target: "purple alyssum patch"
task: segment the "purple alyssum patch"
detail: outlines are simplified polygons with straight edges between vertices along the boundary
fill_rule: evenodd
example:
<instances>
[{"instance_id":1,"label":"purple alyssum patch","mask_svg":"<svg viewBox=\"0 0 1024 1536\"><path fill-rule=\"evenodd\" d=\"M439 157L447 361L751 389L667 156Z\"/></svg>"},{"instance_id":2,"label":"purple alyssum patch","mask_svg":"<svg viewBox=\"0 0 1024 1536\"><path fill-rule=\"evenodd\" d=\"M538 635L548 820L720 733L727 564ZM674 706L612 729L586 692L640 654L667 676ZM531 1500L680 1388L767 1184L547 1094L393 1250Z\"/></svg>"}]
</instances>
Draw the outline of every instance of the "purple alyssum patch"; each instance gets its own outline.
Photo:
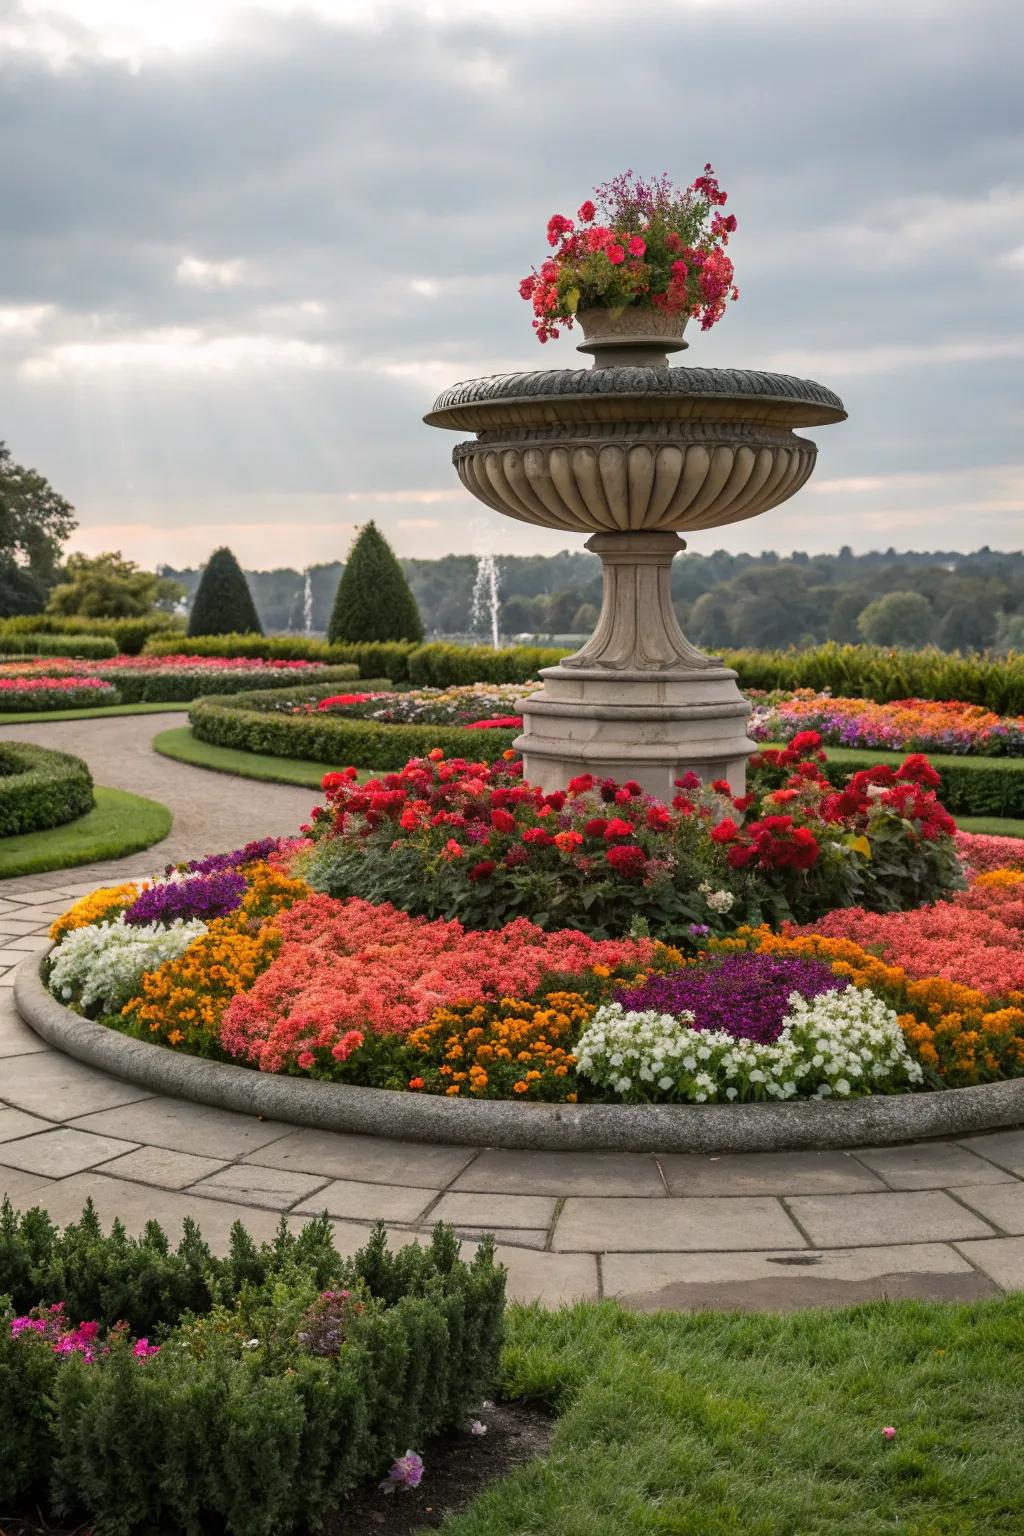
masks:
<instances>
[{"instance_id":1,"label":"purple alyssum patch","mask_svg":"<svg viewBox=\"0 0 1024 1536\"><path fill-rule=\"evenodd\" d=\"M795 992L808 999L832 990L845 990L847 982L834 974L828 965L819 960L745 952L689 967L661 976L653 976L641 985L620 990L615 999L628 1011L642 1012L655 1009L674 1016L688 1010L694 1017L694 1027L700 1031L722 1030L736 1038L765 1043L775 1041L782 1032L790 995Z\"/></svg>"},{"instance_id":2,"label":"purple alyssum patch","mask_svg":"<svg viewBox=\"0 0 1024 1536\"><path fill-rule=\"evenodd\" d=\"M247 883L245 877L239 870L226 870L207 875L194 875L156 885L142 892L125 914L125 922L134 926L191 918L206 919L224 916L240 907Z\"/></svg>"},{"instance_id":3,"label":"purple alyssum patch","mask_svg":"<svg viewBox=\"0 0 1024 1536\"><path fill-rule=\"evenodd\" d=\"M207 855L203 858L190 861L185 867L188 872L199 874L211 874L240 868L249 864L267 859L277 849L280 840L275 837L268 837L263 839L252 841L240 848L224 853Z\"/></svg>"}]
</instances>

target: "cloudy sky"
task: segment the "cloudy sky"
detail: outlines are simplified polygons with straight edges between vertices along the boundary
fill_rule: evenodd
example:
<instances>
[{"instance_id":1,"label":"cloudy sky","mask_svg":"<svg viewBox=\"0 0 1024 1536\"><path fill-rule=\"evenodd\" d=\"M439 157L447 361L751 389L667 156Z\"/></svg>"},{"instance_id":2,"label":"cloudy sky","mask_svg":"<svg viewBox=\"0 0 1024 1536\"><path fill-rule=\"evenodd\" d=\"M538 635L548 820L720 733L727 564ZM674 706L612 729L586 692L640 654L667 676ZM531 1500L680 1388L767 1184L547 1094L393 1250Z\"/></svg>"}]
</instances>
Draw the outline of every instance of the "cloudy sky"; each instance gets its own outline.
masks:
<instances>
[{"instance_id":1,"label":"cloudy sky","mask_svg":"<svg viewBox=\"0 0 1024 1536\"><path fill-rule=\"evenodd\" d=\"M456 438L420 424L436 393L452 381L515 367L574 366L571 338L538 348L516 282L545 253L544 226L552 210L572 213L591 187L627 166L688 181L711 159L741 224L731 248L743 297L712 334L695 336L685 359L699 365L765 367L815 377L843 395L851 419L820 430L816 479L792 502L754 522L699 537L694 548L1019 548L1024 541L1024 113L1020 91L1024 12L1019 0L306 0L0 0L0 437L78 507L77 548L118 548L144 562L197 563L224 541L250 566L298 565L341 555L357 522L374 515L403 554L555 550L568 540L488 513L459 488L448 458Z\"/></svg>"}]
</instances>

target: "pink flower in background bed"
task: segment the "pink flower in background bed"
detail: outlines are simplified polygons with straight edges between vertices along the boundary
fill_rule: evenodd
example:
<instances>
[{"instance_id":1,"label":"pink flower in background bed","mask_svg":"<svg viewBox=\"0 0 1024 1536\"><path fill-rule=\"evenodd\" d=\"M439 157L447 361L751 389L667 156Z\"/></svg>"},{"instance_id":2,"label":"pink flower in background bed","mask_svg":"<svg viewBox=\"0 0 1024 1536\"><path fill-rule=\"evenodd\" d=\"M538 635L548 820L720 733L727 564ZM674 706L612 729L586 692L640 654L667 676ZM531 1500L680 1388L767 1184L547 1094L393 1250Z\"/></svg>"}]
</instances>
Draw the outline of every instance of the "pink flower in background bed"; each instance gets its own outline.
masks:
<instances>
[{"instance_id":1,"label":"pink flower in background bed","mask_svg":"<svg viewBox=\"0 0 1024 1536\"><path fill-rule=\"evenodd\" d=\"M1024 869L1024 839L1014 837L978 834L958 830L955 836L956 850L970 873L978 874L1002 868L1009 869Z\"/></svg>"}]
</instances>

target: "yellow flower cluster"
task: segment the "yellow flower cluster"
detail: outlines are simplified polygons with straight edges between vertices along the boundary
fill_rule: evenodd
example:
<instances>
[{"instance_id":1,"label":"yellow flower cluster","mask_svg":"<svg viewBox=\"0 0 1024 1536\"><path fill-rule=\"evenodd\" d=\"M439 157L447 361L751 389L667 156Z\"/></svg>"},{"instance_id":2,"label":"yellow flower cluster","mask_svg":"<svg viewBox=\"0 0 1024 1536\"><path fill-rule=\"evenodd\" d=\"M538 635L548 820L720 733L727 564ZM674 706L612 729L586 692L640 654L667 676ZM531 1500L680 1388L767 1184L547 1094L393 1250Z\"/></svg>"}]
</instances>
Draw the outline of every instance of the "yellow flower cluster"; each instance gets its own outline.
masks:
<instances>
[{"instance_id":1,"label":"yellow flower cluster","mask_svg":"<svg viewBox=\"0 0 1024 1536\"><path fill-rule=\"evenodd\" d=\"M406 1041L411 1051L424 1057L423 1065L409 1083L412 1090L487 1098L519 1098L552 1102L576 1102L571 1069L576 1063L570 1045L590 1020L596 1005L576 992L553 992L534 1002L507 997L495 1002L456 1005L435 1010L427 1024L411 1032Z\"/></svg>"},{"instance_id":2,"label":"yellow flower cluster","mask_svg":"<svg viewBox=\"0 0 1024 1536\"><path fill-rule=\"evenodd\" d=\"M115 886L99 888L77 901L50 926L49 935L54 942L59 942L68 932L112 918L132 905L141 891L148 888L149 882L136 883L127 882Z\"/></svg>"},{"instance_id":3,"label":"yellow flower cluster","mask_svg":"<svg viewBox=\"0 0 1024 1536\"><path fill-rule=\"evenodd\" d=\"M1006 868L1000 868L979 875L973 880L974 885L983 887L1012 888L1018 886L1024 886L1024 871Z\"/></svg>"},{"instance_id":4,"label":"yellow flower cluster","mask_svg":"<svg viewBox=\"0 0 1024 1536\"><path fill-rule=\"evenodd\" d=\"M309 887L262 862L247 871L249 885L239 911L209 922L206 930L179 956L143 977L141 994L127 1003L123 1012L134 1033L195 1053L218 1055L220 1026L223 1015L235 995L248 989L275 957L282 941L273 916L309 894Z\"/></svg>"}]
</instances>

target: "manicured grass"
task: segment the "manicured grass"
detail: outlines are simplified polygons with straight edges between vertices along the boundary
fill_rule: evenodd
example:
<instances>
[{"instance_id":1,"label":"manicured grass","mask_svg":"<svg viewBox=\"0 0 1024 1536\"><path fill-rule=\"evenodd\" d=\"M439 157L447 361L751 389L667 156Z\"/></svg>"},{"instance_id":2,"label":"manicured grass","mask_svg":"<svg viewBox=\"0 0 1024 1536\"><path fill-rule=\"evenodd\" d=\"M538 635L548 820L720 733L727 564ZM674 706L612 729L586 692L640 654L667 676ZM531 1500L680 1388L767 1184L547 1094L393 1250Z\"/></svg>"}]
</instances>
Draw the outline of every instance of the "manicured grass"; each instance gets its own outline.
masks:
<instances>
[{"instance_id":1,"label":"manicured grass","mask_svg":"<svg viewBox=\"0 0 1024 1536\"><path fill-rule=\"evenodd\" d=\"M190 707L190 702L145 702L50 711L24 711L0 712L0 725L61 721L170 712L187 712Z\"/></svg>"},{"instance_id":2,"label":"manicured grass","mask_svg":"<svg viewBox=\"0 0 1024 1536\"><path fill-rule=\"evenodd\" d=\"M1018 1296L966 1305L878 1302L845 1311L775 1314L630 1314L609 1303L555 1312L516 1308L509 1315L503 1370L504 1395L548 1401L561 1413L548 1457L527 1464L483 1493L466 1512L444 1523L445 1536L814 1536L1016 1536L1024 1526L1024 1460L1018 1452L1023 1397L1024 1298ZM897 1430L890 1442L879 1433L888 1424Z\"/></svg>"},{"instance_id":3,"label":"manicured grass","mask_svg":"<svg viewBox=\"0 0 1024 1536\"><path fill-rule=\"evenodd\" d=\"M1013 818L956 816L957 827L967 832L1024 838L1024 820Z\"/></svg>"},{"instance_id":4,"label":"manicured grass","mask_svg":"<svg viewBox=\"0 0 1024 1536\"><path fill-rule=\"evenodd\" d=\"M96 787L94 809L83 817L59 827L0 839L0 879L67 868L124 855L146 849L168 835L172 822L171 812L160 803L116 789Z\"/></svg>"},{"instance_id":5,"label":"manicured grass","mask_svg":"<svg viewBox=\"0 0 1024 1536\"><path fill-rule=\"evenodd\" d=\"M208 744L195 737L189 727L169 729L156 735L152 742L153 749L160 754L188 764L218 772L259 780L319 789L324 774L337 770L337 765L256 753Z\"/></svg>"}]
</instances>

